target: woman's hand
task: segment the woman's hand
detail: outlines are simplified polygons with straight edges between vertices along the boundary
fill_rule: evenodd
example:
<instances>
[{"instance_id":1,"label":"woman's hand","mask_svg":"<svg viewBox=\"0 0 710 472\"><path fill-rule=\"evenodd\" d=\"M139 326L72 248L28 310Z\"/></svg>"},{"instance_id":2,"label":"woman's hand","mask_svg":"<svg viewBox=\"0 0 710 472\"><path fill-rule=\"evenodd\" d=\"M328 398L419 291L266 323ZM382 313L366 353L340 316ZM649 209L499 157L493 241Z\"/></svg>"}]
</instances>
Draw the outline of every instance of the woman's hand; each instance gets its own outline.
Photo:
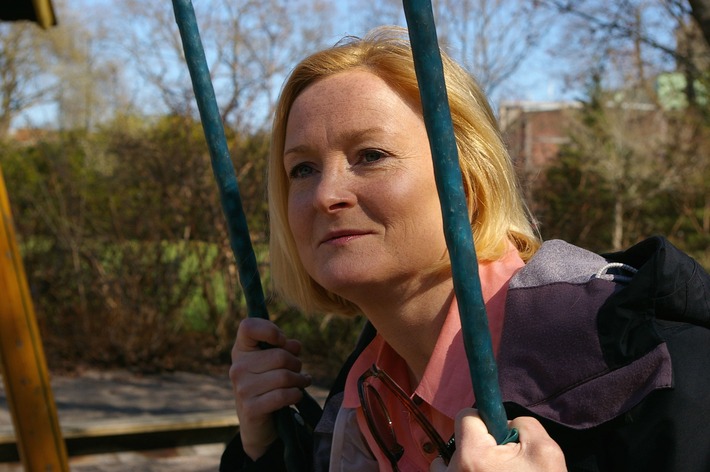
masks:
<instances>
[{"instance_id":1,"label":"woman's hand","mask_svg":"<svg viewBox=\"0 0 710 472\"><path fill-rule=\"evenodd\" d=\"M532 417L520 417L509 422L510 427L518 430L520 442L497 445L495 439L489 434L485 425L475 409L465 409L460 412L456 420L455 435L457 444L456 451L448 467L444 463L440 457L431 464L430 472L470 471L477 472L495 471L500 472L562 472L567 470L563 453L558 445L553 441L539 422Z\"/></svg>"},{"instance_id":2,"label":"woman's hand","mask_svg":"<svg viewBox=\"0 0 710 472\"><path fill-rule=\"evenodd\" d=\"M245 453L254 460L259 458L277 438L276 430L272 414L281 408L298 402L302 397L301 389L311 384L311 377L301 373L302 364L298 357L301 347L300 342L289 338L273 323L265 319L247 318L240 323L232 353L232 363L229 373L235 395L237 415L240 421L240 433ZM260 349L259 343L265 343L274 347L269 349Z\"/></svg>"}]
</instances>

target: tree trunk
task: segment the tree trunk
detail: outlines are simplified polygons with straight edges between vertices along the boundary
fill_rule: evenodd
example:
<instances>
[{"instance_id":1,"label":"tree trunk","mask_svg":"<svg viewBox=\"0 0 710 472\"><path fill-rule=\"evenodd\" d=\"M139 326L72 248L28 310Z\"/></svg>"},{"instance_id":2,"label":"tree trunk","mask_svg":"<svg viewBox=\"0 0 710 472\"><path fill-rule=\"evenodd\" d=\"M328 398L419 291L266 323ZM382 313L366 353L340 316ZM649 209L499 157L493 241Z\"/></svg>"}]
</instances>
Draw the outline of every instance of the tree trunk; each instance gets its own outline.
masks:
<instances>
[{"instance_id":1,"label":"tree trunk","mask_svg":"<svg viewBox=\"0 0 710 472\"><path fill-rule=\"evenodd\" d=\"M703 34L703 36L707 44L710 45L710 0L689 0L692 12L691 14L698 24Z\"/></svg>"},{"instance_id":2,"label":"tree trunk","mask_svg":"<svg viewBox=\"0 0 710 472\"><path fill-rule=\"evenodd\" d=\"M618 251L622 249L623 245L623 203L620 197L617 197L614 207L614 225L613 229L612 242L613 250Z\"/></svg>"},{"instance_id":3,"label":"tree trunk","mask_svg":"<svg viewBox=\"0 0 710 472\"><path fill-rule=\"evenodd\" d=\"M5 140L9 135L11 120L10 115L0 115L0 141Z\"/></svg>"}]
</instances>

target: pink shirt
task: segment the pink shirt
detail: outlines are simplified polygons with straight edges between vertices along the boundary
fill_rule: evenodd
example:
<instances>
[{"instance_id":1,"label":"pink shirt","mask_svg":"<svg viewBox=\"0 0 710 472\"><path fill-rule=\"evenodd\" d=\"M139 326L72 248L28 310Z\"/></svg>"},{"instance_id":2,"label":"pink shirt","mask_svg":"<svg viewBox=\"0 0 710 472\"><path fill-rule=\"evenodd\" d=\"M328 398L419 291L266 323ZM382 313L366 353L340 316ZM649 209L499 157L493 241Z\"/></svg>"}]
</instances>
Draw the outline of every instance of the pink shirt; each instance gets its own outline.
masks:
<instances>
[{"instance_id":1,"label":"pink shirt","mask_svg":"<svg viewBox=\"0 0 710 472\"><path fill-rule=\"evenodd\" d=\"M468 363L463 343L458 307L455 298L450 307L433 352L420 383L414 389L410 384L407 366L404 360L378 334L355 362L346 381L343 407L356 409L359 428L383 471L392 470L389 461L379 448L368 427L360 405L357 387L358 378L374 364L389 374L405 392L413 392L411 397L446 442L454 433L454 417L462 409L471 407L475 401L470 377ZM404 447L405 453L397 465L401 471L428 471L430 463L438 456L438 451L415 420L409 418L409 413L386 388L378 388L392 420L398 443ZM494 350L497 354L501 335L508 282L515 272L524 265L513 245L503 258L497 261L479 264L479 272Z\"/></svg>"}]
</instances>

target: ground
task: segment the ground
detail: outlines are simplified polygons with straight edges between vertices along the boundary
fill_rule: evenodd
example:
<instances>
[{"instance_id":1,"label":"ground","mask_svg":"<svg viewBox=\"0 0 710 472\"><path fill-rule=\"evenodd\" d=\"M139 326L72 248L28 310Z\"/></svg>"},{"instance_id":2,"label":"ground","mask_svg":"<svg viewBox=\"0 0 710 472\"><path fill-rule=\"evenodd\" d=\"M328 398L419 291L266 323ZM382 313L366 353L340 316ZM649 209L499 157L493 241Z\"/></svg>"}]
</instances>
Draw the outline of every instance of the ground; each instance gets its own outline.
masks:
<instances>
[{"instance_id":1,"label":"ground","mask_svg":"<svg viewBox=\"0 0 710 472\"><path fill-rule=\"evenodd\" d=\"M223 375L177 372L154 374L141 374L122 369L104 371L92 369L51 375L51 383L61 425L80 421L94 422L125 420L145 421L151 418L185 414L223 415L227 417L236 417L230 382L225 368ZM121 471L156 472L197 472L217 470L224 444L202 444L140 452L128 451L72 457L70 466L73 472L116 472ZM0 391L0 433L12 429L12 420L3 387ZM17 463L0 463L0 472L19 472L23 469ZM326 393L324 389L315 387L310 393L322 402Z\"/></svg>"}]
</instances>

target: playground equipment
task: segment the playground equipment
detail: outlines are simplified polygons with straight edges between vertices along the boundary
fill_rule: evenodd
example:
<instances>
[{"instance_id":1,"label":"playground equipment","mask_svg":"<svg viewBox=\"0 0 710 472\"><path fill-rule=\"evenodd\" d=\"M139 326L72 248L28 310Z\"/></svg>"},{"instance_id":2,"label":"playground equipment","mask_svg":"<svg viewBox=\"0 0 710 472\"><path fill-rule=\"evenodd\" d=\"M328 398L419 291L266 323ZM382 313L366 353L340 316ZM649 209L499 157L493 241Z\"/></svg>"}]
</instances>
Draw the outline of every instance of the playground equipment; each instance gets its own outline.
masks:
<instances>
[{"instance_id":1,"label":"playground equipment","mask_svg":"<svg viewBox=\"0 0 710 472\"><path fill-rule=\"evenodd\" d=\"M0 312L0 366L12 416L19 454L26 470L31 471L50 470L69 471L66 447L61 434L56 408L51 390L45 357L24 270L17 245L9 202L2 173L0 169L0 292L2 298ZM24 0L13 2L5 2L0 8L0 20L6 21L29 20L46 29L57 23L51 0Z\"/></svg>"},{"instance_id":2,"label":"playground equipment","mask_svg":"<svg viewBox=\"0 0 710 472\"><path fill-rule=\"evenodd\" d=\"M3 177L0 170L0 291L2 301L0 305L0 358L4 383L12 415L20 459L28 471L50 470L55 471L68 471L67 451L60 430L56 408L51 390L45 357L26 278L14 232L12 216Z\"/></svg>"}]
</instances>

